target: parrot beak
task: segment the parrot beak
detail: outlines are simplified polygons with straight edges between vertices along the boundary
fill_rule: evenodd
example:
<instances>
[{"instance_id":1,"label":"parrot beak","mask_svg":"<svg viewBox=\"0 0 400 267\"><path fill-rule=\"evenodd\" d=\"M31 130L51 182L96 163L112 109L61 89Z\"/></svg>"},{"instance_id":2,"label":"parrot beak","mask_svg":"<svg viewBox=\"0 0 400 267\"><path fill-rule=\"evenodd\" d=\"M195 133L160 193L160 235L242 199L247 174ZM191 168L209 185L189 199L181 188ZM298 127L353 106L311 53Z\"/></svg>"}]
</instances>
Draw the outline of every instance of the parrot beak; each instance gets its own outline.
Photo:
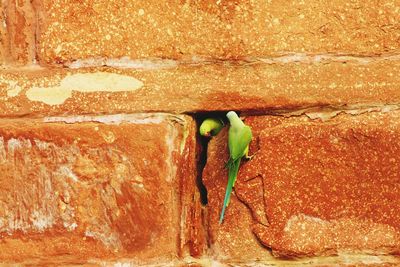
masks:
<instances>
[{"instance_id":1,"label":"parrot beak","mask_svg":"<svg viewBox=\"0 0 400 267\"><path fill-rule=\"evenodd\" d=\"M211 133L210 132L206 132L204 135L204 136L209 137L211 136Z\"/></svg>"}]
</instances>

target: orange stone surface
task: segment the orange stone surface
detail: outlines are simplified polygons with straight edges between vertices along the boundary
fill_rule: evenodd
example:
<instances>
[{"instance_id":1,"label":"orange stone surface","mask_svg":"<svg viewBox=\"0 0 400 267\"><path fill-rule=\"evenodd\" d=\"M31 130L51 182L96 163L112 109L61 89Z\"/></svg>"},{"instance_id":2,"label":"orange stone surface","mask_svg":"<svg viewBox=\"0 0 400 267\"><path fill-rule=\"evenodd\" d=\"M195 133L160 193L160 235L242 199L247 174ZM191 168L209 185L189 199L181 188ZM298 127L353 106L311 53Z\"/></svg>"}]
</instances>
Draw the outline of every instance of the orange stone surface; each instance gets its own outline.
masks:
<instances>
[{"instance_id":1,"label":"orange stone surface","mask_svg":"<svg viewBox=\"0 0 400 267\"><path fill-rule=\"evenodd\" d=\"M346 252L375 254L398 254L400 247L400 227L399 185L400 175L398 164L400 160L400 111L393 111L385 113L373 112L361 114L342 114L325 121L318 119L312 120L305 116L284 118L275 116L246 117L245 123L252 127L254 135L249 154L255 153L254 158L242 164L235 187L233 200L227 210L225 222L221 225L217 225L226 185L227 173L223 163L228 159L227 147L227 130L223 131L210 145L207 164L203 174L203 180L209 192L209 209L210 229L217 252L222 245L233 258L239 258L238 254L242 253L244 257L256 247L265 251L270 248L275 256L292 257L331 255ZM255 236L265 248L251 239ZM315 118L319 117L326 118L323 114L314 114ZM269 258L259 252L259 257L265 259ZM251 230L253 237L248 236Z\"/></svg>"},{"instance_id":2,"label":"orange stone surface","mask_svg":"<svg viewBox=\"0 0 400 267\"><path fill-rule=\"evenodd\" d=\"M181 212L183 208L191 212L191 204L180 199L183 176L188 184L195 183L195 173L194 156L195 144L192 139L194 123L189 117L166 115L121 115L116 116L33 119L1 119L0 124L0 213L0 262L21 262L36 259L64 259L64 263L84 262L92 258L103 258L128 257L139 262L166 262L176 259L182 252L180 242L188 238L182 235ZM187 190L186 194L192 194L193 202L198 202L192 191ZM187 229L186 234L192 234Z\"/></svg>"},{"instance_id":3,"label":"orange stone surface","mask_svg":"<svg viewBox=\"0 0 400 267\"><path fill-rule=\"evenodd\" d=\"M9 45L7 37L6 17L5 12L5 7L3 3L0 3L0 65L3 65L7 58L7 48Z\"/></svg>"},{"instance_id":4,"label":"orange stone surface","mask_svg":"<svg viewBox=\"0 0 400 267\"><path fill-rule=\"evenodd\" d=\"M330 107L342 109L354 109L376 107L382 105L400 103L400 76L395 74L400 72L399 61L372 61L368 63L352 62L344 62L322 61L309 64L305 63L276 63L272 64L260 63L251 65L241 64L186 66L175 66L170 68L126 70L107 68L90 68L78 70L58 69L37 69L29 71L0 71L0 116L22 116L32 115L37 116L93 114L99 113L104 114L150 112L189 113L205 111L238 110L252 112L280 112L292 109L301 113L301 109Z\"/></svg>"},{"instance_id":5,"label":"orange stone surface","mask_svg":"<svg viewBox=\"0 0 400 267\"><path fill-rule=\"evenodd\" d=\"M39 9L40 19L40 33L38 43L38 50L40 62L50 64L71 62L78 59L99 58L155 58L192 59L193 56L212 59L228 59L265 57L291 53L302 53L321 54L328 53L346 55L375 55L398 52L400 34L398 30L400 18L400 8L397 0L388 0L379 5L373 0L358 0L350 2L345 0L323 2L314 0L298 1L275 0L271 1L227 0L222 1L208 0L133 1L125 0L116 1L104 0L89 1L41 0Z\"/></svg>"},{"instance_id":6,"label":"orange stone surface","mask_svg":"<svg viewBox=\"0 0 400 267\"><path fill-rule=\"evenodd\" d=\"M28 0L5 0L0 3L0 24L0 64L17 66L33 64L36 57L36 35L35 37L37 23L36 10L36 2Z\"/></svg>"},{"instance_id":7,"label":"orange stone surface","mask_svg":"<svg viewBox=\"0 0 400 267\"><path fill-rule=\"evenodd\" d=\"M0 8L0 265L53 266L150 266L181 267L275 266L279 267L400 266L400 27L400 0L165 0L1 0ZM218 223L227 182L228 126L210 140L199 135L200 121L206 117L223 116L230 110L238 112L253 129L253 140L250 147L251 160L243 160L223 224Z\"/></svg>"}]
</instances>

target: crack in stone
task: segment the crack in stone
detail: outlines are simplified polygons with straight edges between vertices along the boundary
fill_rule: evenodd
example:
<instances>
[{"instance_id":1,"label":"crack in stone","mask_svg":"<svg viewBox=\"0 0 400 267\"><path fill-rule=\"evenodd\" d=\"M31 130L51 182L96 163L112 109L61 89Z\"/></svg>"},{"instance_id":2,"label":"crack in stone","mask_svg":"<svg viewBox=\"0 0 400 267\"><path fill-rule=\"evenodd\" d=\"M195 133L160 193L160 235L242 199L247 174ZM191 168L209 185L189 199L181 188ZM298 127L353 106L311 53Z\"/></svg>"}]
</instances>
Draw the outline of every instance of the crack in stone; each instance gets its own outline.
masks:
<instances>
[{"instance_id":1,"label":"crack in stone","mask_svg":"<svg viewBox=\"0 0 400 267\"><path fill-rule=\"evenodd\" d=\"M268 109L261 111L242 111L243 116L263 116L267 115L274 116L282 116L286 118L293 117L307 116L311 119L319 119L323 121L329 120L341 114L347 114L355 116L365 113L374 112L389 112L394 111L400 109L400 103L362 103L358 104L336 106L332 105L328 106L326 105L318 105L306 107L299 107L288 109L282 109L274 110Z\"/></svg>"},{"instance_id":2,"label":"crack in stone","mask_svg":"<svg viewBox=\"0 0 400 267\"><path fill-rule=\"evenodd\" d=\"M146 59L132 59L128 57L114 58L110 58L96 57L84 59L78 59L67 62L63 62L62 65L69 68L74 69L94 67L111 67L119 69L139 69L152 70L174 68L180 65L196 65L219 64L245 65L261 63L270 64L287 64L294 63L313 64L318 63L341 62L345 63L350 62L358 64L367 64L385 61L400 61L400 54L388 54L364 56L348 54L333 54L329 53L323 54L291 53L283 53L279 56L279 52L277 56L263 57L246 57L236 60L231 59L227 60L204 57L192 56L191 59L179 59L181 60L171 59L154 58Z\"/></svg>"}]
</instances>

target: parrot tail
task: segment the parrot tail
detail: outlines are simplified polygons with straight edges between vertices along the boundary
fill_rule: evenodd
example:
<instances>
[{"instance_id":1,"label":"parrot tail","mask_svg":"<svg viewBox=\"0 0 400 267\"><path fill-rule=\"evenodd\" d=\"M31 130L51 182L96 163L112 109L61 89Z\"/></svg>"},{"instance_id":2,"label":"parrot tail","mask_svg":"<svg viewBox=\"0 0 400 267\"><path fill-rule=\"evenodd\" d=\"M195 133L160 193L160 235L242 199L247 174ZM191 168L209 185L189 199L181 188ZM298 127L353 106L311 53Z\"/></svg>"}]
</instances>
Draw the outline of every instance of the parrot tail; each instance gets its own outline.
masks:
<instances>
[{"instance_id":1,"label":"parrot tail","mask_svg":"<svg viewBox=\"0 0 400 267\"><path fill-rule=\"evenodd\" d=\"M221 224L223 220L225 211L226 208L229 204L231 193L235 183L237 176L241 160L241 158L238 159L230 162L231 163L227 166L229 170L228 173L228 182L227 186L223 205L219 221L219 224Z\"/></svg>"}]
</instances>

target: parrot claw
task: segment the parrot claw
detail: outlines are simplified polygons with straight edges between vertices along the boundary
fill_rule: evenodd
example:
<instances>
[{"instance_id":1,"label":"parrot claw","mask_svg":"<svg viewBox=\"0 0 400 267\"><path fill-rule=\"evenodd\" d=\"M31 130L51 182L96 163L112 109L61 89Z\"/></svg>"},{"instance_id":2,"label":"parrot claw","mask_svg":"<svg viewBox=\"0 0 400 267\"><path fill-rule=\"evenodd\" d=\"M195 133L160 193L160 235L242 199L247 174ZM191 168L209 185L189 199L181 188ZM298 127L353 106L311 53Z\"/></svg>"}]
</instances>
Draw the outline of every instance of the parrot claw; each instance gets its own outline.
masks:
<instances>
[{"instance_id":1,"label":"parrot claw","mask_svg":"<svg viewBox=\"0 0 400 267\"><path fill-rule=\"evenodd\" d=\"M252 159L257 153L256 151L255 153L249 156L248 154L245 155L245 159L248 160L252 160Z\"/></svg>"}]
</instances>

